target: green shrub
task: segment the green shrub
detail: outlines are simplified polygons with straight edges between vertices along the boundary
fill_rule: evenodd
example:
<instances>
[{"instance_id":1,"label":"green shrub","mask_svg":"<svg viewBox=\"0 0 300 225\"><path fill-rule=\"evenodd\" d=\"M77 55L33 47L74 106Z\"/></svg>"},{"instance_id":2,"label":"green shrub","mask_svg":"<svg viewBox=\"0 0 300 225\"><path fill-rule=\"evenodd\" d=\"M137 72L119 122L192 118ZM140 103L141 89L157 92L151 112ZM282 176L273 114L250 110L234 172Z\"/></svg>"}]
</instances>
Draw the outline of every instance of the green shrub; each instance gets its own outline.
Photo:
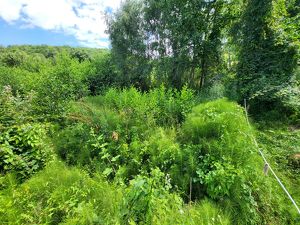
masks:
<instances>
[{"instance_id":1,"label":"green shrub","mask_svg":"<svg viewBox=\"0 0 300 225\"><path fill-rule=\"evenodd\" d=\"M43 114L44 118L47 116L54 119L61 118L66 111L68 107L68 103L72 100L76 100L86 95L87 93L87 86L83 82L83 81L88 70L88 62L80 63L74 59L71 59L66 53L62 53L55 58L55 64L41 71L42 77L36 84L34 89L37 93L37 97L35 103L37 113Z\"/></svg>"},{"instance_id":2,"label":"green shrub","mask_svg":"<svg viewBox=\"0 0 300 225\"><path fill-rule=\"evenodd\" d=\"M67 116L68 119L66 128L65 127L55 135L55 145L59 156L71 165L78 165L86 167L88 170L93 171L97 170L101 171L111 167L106 165L108 159L101 158L107 153L112 157L118 156L117 155L122 146L131 135L125 120L123 116L108 108L102 107L96 107L84 102L77 102L72 105L71 111ZM109 147L104 149L100 146L105 143L106 146L109 142Z\"/></svg>"},{"instance_id":3,"label":"green shrub","mask_svg":"<svg viewBox=\"0 0 300 225\"><path fill-rule=\"evenodd\" d=\"M130 184L125 193L121 210L121 224L157 224L162 225L179 224L200 224L204 225L215 224L231 224L229 216L212 202L206 199L194 204L184 205L180 197L175 193L170 193L171 187L169 177L167 176L158 169L153 169L148 176L138 176L130 182Z\"/></svg>"},{"instance_id":4,"label":"green shrub","mask_svg":"<svg viewBox=\"0 0 300 225\"><path fill-rule=\"evenodd\" d=\"M109 51L105 51L98 55L92 61L90 66L90 70L86 79L86 82L92 95L100 94L102 92L109 87L114 86L119 84L120 77L118 73L117 72L116 67L113 63L112 59L111 54Z\"/></svg>"},{"instance_id":5,"label":"green shrub","mask_svg":"<svg viewBox=\"0 0 300 225\"><path fill-rule=\"evenodd\" d=\"M0 66L0 91L2 90L4 86L10 86L13 92L14 93L18 92L24 94L26 94L33 89L36 82L36 80L38 80L40 76L38 73L31 72L20 68L12 68L8 67Z\"/></svg>"},{"instance_id":6,"label":"green shrub","mask_svg":"<svg viewBox=\"0 0 300 225\"><path fill-rule=\"evenodd\" d=\"M3 52L1 55L1 63L6 66L9 67L14 67L21 66L24 62L28 56L26 52L18 50L19 51L13 51Z\"/></svg>"},{"instance_id":7,"label":"green shrub","mask_svg":"<svg viewBox=\"0 0 300 225\"><path fill-rule=\"evenodd\" d=\"M170 188L170 184L168 180L164 175L159 169L152 169L150 177L144 176L138 176L130 182L130 185L126 193L123 201L122 210L122 219L121 224L153 224L154 221L159 222L161 216L165 218L166 212L178 213L181 208L181 203L180 199L174 194L169 194L168 191Z\"/></svg>"},{"instance_id":8,"label":"green shrub","mask_svg":"<svg viewBox=\"0 0 300 225\"><path fill-rule=\"evenodd\" d=\"M176 163L180 154L180 147L176 140L176 133L174 129L167 130L162 128L156 128L153 132L149 139L145 141L145 145L144 150L142 154L147 155L148 161L147 163L148 169L158 167L164 172L169 171L172 166Z\"/></svg>"},{"instance_id":9,"label":"green shrub","mask_svg":"<svg viewBox=\"0 0 300 225\"><path fill-rule=\"evenodd\" d=\"M217 81L210 86L208 86L201 90L198 96L199 100L202 102L206 102L215 100L226 97L227 96L226 89L225 85L220 81ZM230 91L232 91L231 89Z\"/></svg>"},{"instance_id":10,"label":"green shrub","mask_svg":"<svg viewBox=\"0 0 300 225\"><path fill-rule=\"evenodd\" d=\"M50 126L49 124L42 124L34 121L32 111L32 96L26 96L23 98L19 95L14 96L10 87L6 86L0 94L0 163L0 170L1 174L5 174L8 172L12 172L16 173L18 179L22 180L32 175L36 172L44 167L46 163L53 158L53 154L52 150L49 146L46 136Z\"/></svg>"},{"instance_id":11,"label":"green shrub","mask_svg":"<svg viewBox=\"0 0 300 225\"><path fill-rule=\"evenodd\" d=\"M14 95L11 87L9 86L4 86L4 88L0 93L0 130L11 126L12 125L19 125L33 120L32 115L33 117L32 101L34 97L34 93L30 93L26 96L22 96L18 94Z\"/></svg>"},{"instance_id":12,"label":"green shrub","mask_svg":"<svg viewBox=\"0 0 300 225\"><path fill-rule=\"evenodd\" d=\"M45 140L47 126L40 124L22 124L24 125L10 127L10 128L5 130L0 136L0 147L1 151L0 156L0 169L1 173L14 172L17 174L18 178L22 179L27 178L45 166L46 163L52 159L53 155L51 148L47 144Z\"/></svg>"},{"instance_id":13,"label":"green shrub","mask_svg":"<svg viewBox=\"0 0 300 225\"><path fill-rule=\"evenodd\" d=\"M71 165L84 165L84 163L87 163L87 157L82 153L87 151L87 142L89 141L90 137L90 128L86 125L82 123L76 123L78 124L71 125L66 127L55 135L54 142L56 149L57 154L68 164Z\"/></svg>"},{"instance_id":14,"label":"green shrub","mask_svg":"<svg viewBox=\"0 0 300 225\"><path fill-rule=\"evenodd\" d=\"M282 112L285 112L294 123L300 122L300 78L299 81L294 82L290 85L284 88L277 92L275 96L277 97L278 101L282 103L281 107L283 108ZM277 117L277 118L281 118L282 114ZM279 112L278 108L277 109Z\"/></svg>"}]
</instances>

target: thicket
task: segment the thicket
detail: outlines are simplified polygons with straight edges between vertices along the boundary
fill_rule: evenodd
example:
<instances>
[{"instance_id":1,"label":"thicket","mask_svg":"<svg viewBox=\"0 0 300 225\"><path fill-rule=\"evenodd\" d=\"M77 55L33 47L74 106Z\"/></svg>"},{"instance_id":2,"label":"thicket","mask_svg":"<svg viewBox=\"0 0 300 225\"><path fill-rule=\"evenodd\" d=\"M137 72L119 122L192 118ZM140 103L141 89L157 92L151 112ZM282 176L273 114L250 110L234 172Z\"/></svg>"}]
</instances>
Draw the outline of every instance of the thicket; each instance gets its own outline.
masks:
<instances>
[{"instance_id":1,"label":"thicket","mask_svg":"<svg viewBox=\"0 0 300 225\"><path fill-rule=\"evenodd\" d=\"M35 114L39 113L43 120L48 117L48 120L59 120L63 115L67 108L69 101L79 99L90 94L94 95L102 91L106 87L110 85L118 85L117 81L116 72L113 65L108 51L99 51L87 49L80 49L65 47L57 48L45 46L11 46L0 50L0 73L1 77L0 84L0 91L5 86L10 86L14 94L18 93L21 96L25 96L30 92L34 92L34 97L35 104L33 105ZM85 58L75 57L74 56L82 53L88 55Z\"/></svg>"},{"instance_id":2,"label":"thicket","mask_svg":"<svg viewBox=\"0 0 300 225\"><path fill-rule=\"evenodd\" d=\"M48 159L46 169L19 186L10 173L1 178L1 210L3 221L10 223L45 223L88 224L93 223L116 224L211 224L228 224L232 223L253 224L269 222L278 223L292 223L294 219L293 212L284 207L280 210L279 217L273 218L283 198L279 195L273 196L277 191L270 180L266 179L261 171L262 163L255 152L251 139L252 131L247 125L242 109L236 104L223 99L198 105L195 102L195 97L190 90L173 91L162 88L143 93L133 88L124 90L110 89L104 95L86 98L79 102L74 102L68 111L64 127L55 135L53 143L59 157L70 165L79 167L81 169L67 168L61 164ZM206 213L198 211L203 209Z\"/></svg>"},{"instance_id":3,"label":"thicket","mask_svg":"<svg viewBox=\"0 0 300 225\"><path fill-rule=\"evenodd\" d=\"M236 104L223 99L194 106L193 95L184 89L180 92L166 91L162 87L143 94L134 88L122 90L111 89L101 96L87 98L81 102L75 103L68 115L68 126L59 133L55 142L58 155L70 165L80 166L91 174L98 172L111 181L115 182L122 186L130 184L141 176L153 178L154 168L161 178L168 180L167 190L172 193L178 193L177 198L186 203L208 198L218 203L219 207L224 208L234 223L256 224L271 221L275 223L292 223L294 219L293 213L286 208L282 208L282 213L290 214L273 220L271 215L275 215L274 207L279 207L283 200L282 196L273 196L278 190L271 181L265 178L262 171L263 163L259 157L252 141L253 130L247 125L243 110ZM149 191L152 197L146 196L144 200L136 199L138 205L126 206L134 211L139 210L137 215L129 210L125 216L133 216L136 223L148 221L147 210L154 193L142 186L145 196ZM189 96L181 106L181 96ZM176 119L183 117L178 112L184 113L183 120ZM141 186L149 181L140 181ZM164 115L168 118L168 122L164 122ZM133 196L139 196L137 189ZM165 109L171 110L165 115Z\"/></svg>"},{"instance_id":4,"label":"thicket","mask_svg":"<svg viewBox=\"0 0 300 225\"><path fill-rule=\"evenodd\" d=\"M179 1L175 0L161 1L144 0L140 1L126 1L117 12L108 17L109 33L112 45L111 51L81 48L38 46L11 46L0 49L0 221L7 224L297 224L297 212L287 204L285 196L273 179L263 173L263 162L257 153L252 137L258 134L260 144L266 151L288 187L297 195L297 182L293 183L299 170L297 143L298 133L288 135L286 131L270 131L266 121L266 130L257 130L248 126L243 108L225 96L240 102L246 97L250 105L250 115L261 120L281 118L292 120L294 130L298 130L299 116L299 30L297 25L299 10L298 1Z\"/></svg>"}]
</instances>

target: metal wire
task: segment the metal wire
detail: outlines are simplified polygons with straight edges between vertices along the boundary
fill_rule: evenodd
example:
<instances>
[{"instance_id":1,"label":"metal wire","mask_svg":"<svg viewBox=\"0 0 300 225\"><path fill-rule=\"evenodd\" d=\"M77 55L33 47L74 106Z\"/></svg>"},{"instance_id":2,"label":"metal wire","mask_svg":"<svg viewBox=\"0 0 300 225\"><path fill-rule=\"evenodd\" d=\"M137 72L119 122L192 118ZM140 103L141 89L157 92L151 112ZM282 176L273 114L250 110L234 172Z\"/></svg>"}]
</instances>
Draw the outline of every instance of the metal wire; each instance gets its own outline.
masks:
<instances>
[{"instance_id":1,"label":"metal wire","mask_svg":"<svg viewBox=\"0 0 300 225\"><path fill-rule=\"evenodd\" d=\"M277 181L281 187L287 195L295 207L298 213L300 214L300 210L294 199L293 199L291 195L285 187L284 185L278 177L267 160L262 151L259 147L259 146L254 136L252 134L252 138L258 150L258 151L263 159L265 163L268 167L268 168L274 176ZM251 126L248 118L247 105L246 99L244 99L244 106L246 115L246 119L249 127L251 128Z\"/></svg>"}]
</instances>

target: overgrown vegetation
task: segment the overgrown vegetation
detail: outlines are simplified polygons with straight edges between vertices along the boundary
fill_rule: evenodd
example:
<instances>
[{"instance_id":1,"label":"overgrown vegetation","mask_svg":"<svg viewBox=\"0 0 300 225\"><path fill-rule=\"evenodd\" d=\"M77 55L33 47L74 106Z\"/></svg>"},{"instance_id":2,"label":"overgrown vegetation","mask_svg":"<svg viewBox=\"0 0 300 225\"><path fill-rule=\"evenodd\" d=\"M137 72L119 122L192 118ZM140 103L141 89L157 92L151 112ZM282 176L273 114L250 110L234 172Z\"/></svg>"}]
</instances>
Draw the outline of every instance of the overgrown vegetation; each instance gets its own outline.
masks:
<instances>
[{"instance_id":1,"label":"overgrown vegetation","mask_svg":"<svg viewBox=\"0 0 300 225\"><path fill-rule=\"evenodd\" d=\"M299 1L251 1L228 1L126 0L118 11L107 16L108 30L112 45L112 50L63 47L37 46L12 46L0 47L0 224L217 224L299 224L299 216L273 176L266 171L266 166L258 153L253 137L257 138L259 146L294 198L300 205L299 179L300 169L299 98ZM247 99L252 128L248 125L243 106L238 104Z\"/></svg>"}]
</instances>

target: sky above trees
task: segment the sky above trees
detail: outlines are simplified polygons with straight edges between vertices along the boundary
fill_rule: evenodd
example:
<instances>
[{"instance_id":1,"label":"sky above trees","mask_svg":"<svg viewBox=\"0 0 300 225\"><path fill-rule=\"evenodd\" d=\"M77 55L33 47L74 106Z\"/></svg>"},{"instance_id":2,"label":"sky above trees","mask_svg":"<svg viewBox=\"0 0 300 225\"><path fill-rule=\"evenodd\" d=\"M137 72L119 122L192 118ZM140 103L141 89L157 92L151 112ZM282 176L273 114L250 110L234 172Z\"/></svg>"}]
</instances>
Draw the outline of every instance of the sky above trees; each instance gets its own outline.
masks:
<instances>
[{"instance_id":1,"label":"sky above trees","mask_svg":"<svg viewBox=\"0 0 300 225\"><path fill-rule=\"evenodd\" d=\"M23 44L33 44L66 45L79 46L96 47L100 48L109 46L108 36L105 32L106 28L104 15L106 12L110 13L117 9L120 4L121 0L34 0L0 0L0 45Z\"/></svg>"}]
</instances>

